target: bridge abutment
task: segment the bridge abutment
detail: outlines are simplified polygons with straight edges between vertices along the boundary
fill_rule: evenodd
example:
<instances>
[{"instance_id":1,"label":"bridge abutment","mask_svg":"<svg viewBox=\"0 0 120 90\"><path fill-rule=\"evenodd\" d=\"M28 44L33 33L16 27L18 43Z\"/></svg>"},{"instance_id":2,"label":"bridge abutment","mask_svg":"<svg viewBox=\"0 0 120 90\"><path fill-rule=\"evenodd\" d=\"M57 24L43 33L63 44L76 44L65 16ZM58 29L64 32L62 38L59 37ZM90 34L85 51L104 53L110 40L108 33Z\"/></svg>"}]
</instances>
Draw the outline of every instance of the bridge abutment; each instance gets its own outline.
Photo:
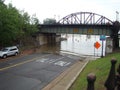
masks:
<instances>
[{"instance_id":1,"label":"bridge abutment","mask_svg":"<svg viewBox=\"0 0 120 90\"><path fill-rule=\"evenodd\" d=\"M45 33L43 34L38 34L36 40L37 38L37 40L39 44L39 46L42 45L46 44L55 45L57 41L58 43L60 40L60 35L56 35L55 33Z\"/></svg>"},{"instance_id":2,"label":"bridge abutment","mask_svg":"<svg viewBox=\"0 0 120 90\"><path fill-rule=\"evenodd\" d=\"M47 37L47 43L51 45L55 45L56 41L56 34L54 33L48 33L46 37Z\"/></svg>"},{"instance_id":3,"label":"bridge abutment","mask_svg":"<svg viewBox=\"0 0 120 90\"><path fill-rule=\"evenodd\" d=\"M120 28L120 23L117 21L116 20L113 24L112 33L111 38L113 38L113 49L119 48L119 37L118 33Z\"/></svg>"}]
</instances>

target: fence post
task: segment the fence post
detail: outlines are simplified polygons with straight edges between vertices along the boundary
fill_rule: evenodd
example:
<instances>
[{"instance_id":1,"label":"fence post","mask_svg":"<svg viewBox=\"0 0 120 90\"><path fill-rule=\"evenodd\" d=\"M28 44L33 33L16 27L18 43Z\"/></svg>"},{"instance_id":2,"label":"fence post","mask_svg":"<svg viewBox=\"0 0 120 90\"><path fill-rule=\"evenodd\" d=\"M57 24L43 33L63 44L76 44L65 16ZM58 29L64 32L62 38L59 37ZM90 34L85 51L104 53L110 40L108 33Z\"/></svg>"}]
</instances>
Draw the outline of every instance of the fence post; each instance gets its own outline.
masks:
<instances>
[{"instance_id":1,"label":"fence post","mask_svg":"<svg viewBox=\"0 0 120 90\"><path fill-rule=\"evenodd\" d=\"M115 88L115 65L117 61L117 60L113 58L111 61L111 68L107 79L104 85L105 85L106 89L109 90L114 90Z\"/></svg>"},{"instance_id":2,"label":"fence post","mask_svg":"<svg viewBox=\"0 0 120 90\"><path fill-rule=\"evenodd\" d=\"M120 63L117 69L118 74L116 76L116 82L117 90L120 90Z\"/></svg>"},{"instance_id":3,"label":"fence post","mask_svg":"<svg viewBox=\"0 0 120 90\"><path fill-rule=\"evenodd\" d=\"M87 78L88 84L87 86L87 90L94 90L94 83L96 79L96 77L94 73L90 73L91 74L88 74Z\"/></svg>"}]
</instances>

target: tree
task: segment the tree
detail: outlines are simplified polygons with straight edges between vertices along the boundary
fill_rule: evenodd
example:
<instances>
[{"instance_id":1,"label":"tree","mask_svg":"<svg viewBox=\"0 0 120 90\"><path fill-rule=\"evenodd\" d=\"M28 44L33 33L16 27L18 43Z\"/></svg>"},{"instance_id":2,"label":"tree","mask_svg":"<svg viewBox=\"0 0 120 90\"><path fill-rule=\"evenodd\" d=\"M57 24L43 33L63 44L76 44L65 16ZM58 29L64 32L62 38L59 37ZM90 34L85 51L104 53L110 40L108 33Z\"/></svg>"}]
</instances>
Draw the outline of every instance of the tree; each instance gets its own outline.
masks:
<instances>
[{"instance_id":1,"label":"tree","mask_svg":"<svg viewBox=\"0 0 120 90\"><path fill-rule=\"evenodd\" d=\"M0 27L1 34L0 32L0 41L2 45L0 46L5 46L10 45L16 40L19 35L21 26L20 27L21 23L20 25L21 18L19 17L22 15L20 15L18 10L14 7L13 8L12 4L7 5L9 6L3 5L0 7L1 14L0 12L0 21L1 19L0 25L1 29Z\"/></svg>"},{"instance_id":2,"label":"tree","mask_svg":"<svg viewBox=\"0 0 120 90\"><path fill-rule=\"evenodd\" d=\"M22 12L22 13L10 4L8 6L4 4L3 0L0 0L0 46L4 46L13 45L13 42L14 44L16 40L17 41L23 38L23 36L27 35L28 36L29 36L38 31L37 24L39 23L38 19L34 16L30 17L27 12Z\"/></svg>"},{"instance_id":3,"label":"tree","mask_svg":"<svg viewBox=\"0 0 120 90\"><path fill-rule=\"evenodd\" d=\"M6 0L0 0L0 3L4 4L4 1Z\"/></svg>"},{"instance_id":4,"label":"tree","mask_svg":"<svg viewBox=\"0 0 120 90\"><path fill-rule=\"evenodd\" d=\"M19 37L19 43L20 41L22 45L26 45L29 44L29 40L30 41L35 38L31 37L34 35L35 35L36 32L38 32L38 27L37 27L39 23L39 21L36 16L37 15L32 15L32 17L30 17L28 13L23 11L24 10L20 11L21 15L21 19L22 25L21 24L22 33L23 33L22 37ZM34 39L33 41L35 41Z\"/></svg>"},{"instance_id":5,"label":"tree","mask_svg":"<svg viewBox=\"0 0 120 90\"><path fill-rule=\"evenodd\" d=\"M43 24L56 24L56 20L51 18L45 18L47 19L43 20Z\"/></svg>"},{"instance_id":6,"label":"tree","mask_svg":"<svg viewBox=\"0 0 120 90\"><path fill-rule=\"evenodd\" d=\"M12 38L8 35L9 33L8 34L9 30L7 29L8 28L6 27L10 25L5 26L8 22L9 17L7 16L9 15L8 12L7 7L1 0L0 2L0 33L1 31L0 36L0 43L1 41L0 45L1 43L2 45L6 43L8 41L10 41L6 38L10 38L8 39Z\"/></svg>"}]
</instances>

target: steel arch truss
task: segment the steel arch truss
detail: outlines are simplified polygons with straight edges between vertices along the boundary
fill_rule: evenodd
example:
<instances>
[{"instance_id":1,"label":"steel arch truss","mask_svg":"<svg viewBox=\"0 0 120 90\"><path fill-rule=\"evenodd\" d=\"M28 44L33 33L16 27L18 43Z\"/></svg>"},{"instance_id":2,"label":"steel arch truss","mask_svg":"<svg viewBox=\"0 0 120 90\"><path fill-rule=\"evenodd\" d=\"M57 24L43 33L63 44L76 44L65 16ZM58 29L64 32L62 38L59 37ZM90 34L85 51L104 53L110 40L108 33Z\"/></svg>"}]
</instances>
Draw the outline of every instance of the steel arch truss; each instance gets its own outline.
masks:
<instances>
[{"instance_id":1,"label":"steel arch truss","mask_svg":"<svg viewBox=\"0 0 120 90\"><path fill-rule=\"evenodd\" d=\"M111 20L101 15L95 13L89 12L76 12L78 13L73 13L62 18L62 19L58 21L58 23L63 24L90 24L103 25L109 24L112 25L113 23Z\"/></svg>"}]
</instances>

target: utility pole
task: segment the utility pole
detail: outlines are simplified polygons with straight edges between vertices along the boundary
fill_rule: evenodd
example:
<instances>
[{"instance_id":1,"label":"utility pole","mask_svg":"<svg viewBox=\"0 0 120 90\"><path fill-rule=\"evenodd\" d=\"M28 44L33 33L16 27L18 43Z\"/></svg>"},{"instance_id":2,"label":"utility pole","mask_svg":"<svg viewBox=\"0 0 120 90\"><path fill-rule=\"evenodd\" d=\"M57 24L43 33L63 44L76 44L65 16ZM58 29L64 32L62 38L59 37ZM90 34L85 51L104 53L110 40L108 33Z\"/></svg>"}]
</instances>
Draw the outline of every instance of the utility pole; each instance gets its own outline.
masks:
<instances>
[{"instance_id":1,"label":"utility pole","mask_svg":"<svg viewBox=\"0 0 120 90\"><path fill-rule=\"evenodd\" d=\"M119 21L119 13L120 12L116 11L116 21Z\"/></svg>"}]
</instances>

